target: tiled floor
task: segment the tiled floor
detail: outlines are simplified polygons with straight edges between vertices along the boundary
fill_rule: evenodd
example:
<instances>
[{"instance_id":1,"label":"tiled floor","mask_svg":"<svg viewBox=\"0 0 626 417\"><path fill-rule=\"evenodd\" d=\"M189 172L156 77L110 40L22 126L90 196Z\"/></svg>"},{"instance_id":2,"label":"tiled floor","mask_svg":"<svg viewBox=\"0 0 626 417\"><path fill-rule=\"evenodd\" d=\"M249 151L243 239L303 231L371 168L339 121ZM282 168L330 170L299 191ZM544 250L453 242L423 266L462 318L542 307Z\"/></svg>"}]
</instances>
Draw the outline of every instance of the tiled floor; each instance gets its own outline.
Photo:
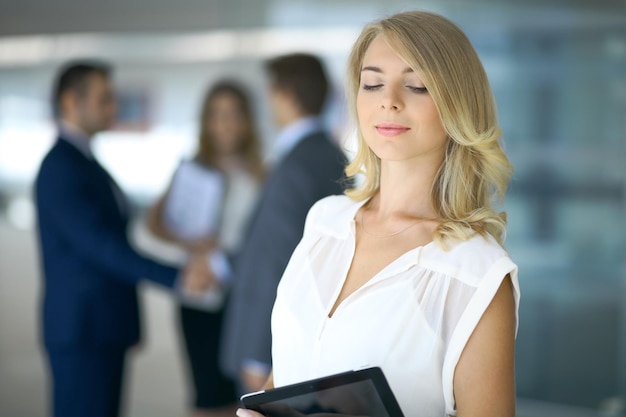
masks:
<instances>
[{"instance_id":1,"label":"tiled floor","mask_svg":"<svg viewBox=\"0 0 626 417\"><path fill-rule=\"evenodd\" d=\"M7 224L4 220L0 220L0 417L39 417L48 415L47 406L48 379L46 365L38 340L39 273L35 235L30 231L16 230ZM144 307L144 346L134 354L130 362L127 389L127 415L134 417L181 417L186 415L184 403L185 388L174 323L172 304L165 292L146 286L141 289Z\"/></svg>"}]
</instances>

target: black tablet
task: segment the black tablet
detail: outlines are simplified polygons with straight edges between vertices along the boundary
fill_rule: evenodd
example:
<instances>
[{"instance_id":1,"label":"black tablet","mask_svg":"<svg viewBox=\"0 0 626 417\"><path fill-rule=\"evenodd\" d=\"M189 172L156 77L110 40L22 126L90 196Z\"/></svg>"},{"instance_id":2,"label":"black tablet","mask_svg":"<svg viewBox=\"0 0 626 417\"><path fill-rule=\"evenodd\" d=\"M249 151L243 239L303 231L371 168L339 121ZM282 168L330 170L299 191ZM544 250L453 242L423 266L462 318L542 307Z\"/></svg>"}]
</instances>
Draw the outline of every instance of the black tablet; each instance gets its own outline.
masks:
<instances>
[{"instance_id":1,"label":"black tablet","mask_svg":"<svg viewBox=\"0 0 626 417\"><path fill-rule=\"evenodd\" d=\"M257 411L268 417L287 417L339 415L343 416L382 417L404 417L400 407L380 367L371 367L364 369L346 372L265 391L254 392L240 397L243 407Z\"/></svg>"}]
</instances>

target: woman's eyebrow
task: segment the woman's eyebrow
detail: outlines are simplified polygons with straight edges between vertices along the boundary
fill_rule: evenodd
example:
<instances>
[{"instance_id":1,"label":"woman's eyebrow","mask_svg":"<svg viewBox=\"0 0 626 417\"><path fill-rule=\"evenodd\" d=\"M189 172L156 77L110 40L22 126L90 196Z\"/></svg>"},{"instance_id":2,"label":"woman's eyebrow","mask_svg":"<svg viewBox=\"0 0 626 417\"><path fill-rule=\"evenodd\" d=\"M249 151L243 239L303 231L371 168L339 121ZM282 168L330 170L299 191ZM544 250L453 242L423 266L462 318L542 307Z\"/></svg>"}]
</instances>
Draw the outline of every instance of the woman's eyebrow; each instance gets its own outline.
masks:
<instances>
[{"instance_id":1,"label":"woman's eyebrow","mask_svg":"<svg viewBox=\"0 0 626 417\"><path fill-rule=\"evenodd\" d=\"M378 73L384 73L384 72L381 68L374 66L366 66L362 68L361 72L368 71L370 71ZM403 74L410 73L414 72L414 70L410 67L406 67L402 72Z\"/></svg>"},{"instance_id":2,"label":"woman's eyebrow","mask_svg":"<svg viewBox=\"0 0 626 417\"><path fill-rule=\"evenodd\" d=\"M362 68L361 72L368 71L370 71L378 73L383 73L382 69L378 67L372 66L366 66Z\"/></svg>"}]
</instances>

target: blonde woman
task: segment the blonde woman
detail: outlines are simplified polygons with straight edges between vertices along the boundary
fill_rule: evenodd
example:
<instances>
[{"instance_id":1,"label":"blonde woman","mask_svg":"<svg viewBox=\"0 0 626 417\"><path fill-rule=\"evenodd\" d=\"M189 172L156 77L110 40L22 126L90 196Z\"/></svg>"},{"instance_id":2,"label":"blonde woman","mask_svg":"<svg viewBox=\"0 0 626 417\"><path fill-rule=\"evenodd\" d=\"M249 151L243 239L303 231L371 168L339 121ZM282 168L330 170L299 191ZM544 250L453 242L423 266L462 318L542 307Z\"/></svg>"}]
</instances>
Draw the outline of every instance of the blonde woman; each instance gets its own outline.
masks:
<instances>
[{"instance_id":1,"label":"blonde woman","mask_svg":"<svg viewBox=\"0 0 626 417\"><path fill-rule=\"evenodd\" d=\"M304 234L281 280L272 316L273 348L273 374L265 387L279 386L366 366L381 366L406 417L507 417L515 415L514 352L519 296L517 269L503 248L505 215L494 210L491 203L503 197L512 169L500 145L495 106L486 74L470 42L458 27L443 17L425 12L401 13L366 26L354 45L349 61L348 95L358 134L358 153L347 169L348 176L364 175L360 187L343 195L320 200L308 213ZM256 415L248 410L238 410L239 417Z\"/></svg>"}]
</instances>

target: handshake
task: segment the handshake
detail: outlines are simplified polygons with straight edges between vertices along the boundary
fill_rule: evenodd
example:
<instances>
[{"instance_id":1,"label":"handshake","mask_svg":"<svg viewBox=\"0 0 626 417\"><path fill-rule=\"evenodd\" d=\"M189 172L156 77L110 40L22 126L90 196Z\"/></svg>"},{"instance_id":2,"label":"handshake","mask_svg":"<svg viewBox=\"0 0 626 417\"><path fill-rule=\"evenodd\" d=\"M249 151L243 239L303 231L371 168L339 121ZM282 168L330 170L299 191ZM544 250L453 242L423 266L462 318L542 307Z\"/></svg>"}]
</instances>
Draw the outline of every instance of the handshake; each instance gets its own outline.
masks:
<instances>
[{"instance_id":1,"label":"handshake","mask_svg":"<svg viewBox=\"0 0 626 417\"><path fill-rule=\"evenodd\" d=\"M211 287L218 284L210 265L210 253L206 252L199 252L191 255L186 265L182 271L183 276L182 281L182 289L189 295L201 295Z\"/></svg>"},{"instance_id":2,"label":"handshake","mask_svg":"<svg viewBox=\"0 0 626 417\"><path fill-rule=\"evenodd\" d=\"M178 287L184 302L198 305L199 304L208 307L212 305L216 307L220 305L223 301L224 285L230 276L230 267L224 254L219 251L207 250L209 251L197 251L192 253L189 258L186 265L181 272L181 280Z\"/></svg>"}]
</instances>

